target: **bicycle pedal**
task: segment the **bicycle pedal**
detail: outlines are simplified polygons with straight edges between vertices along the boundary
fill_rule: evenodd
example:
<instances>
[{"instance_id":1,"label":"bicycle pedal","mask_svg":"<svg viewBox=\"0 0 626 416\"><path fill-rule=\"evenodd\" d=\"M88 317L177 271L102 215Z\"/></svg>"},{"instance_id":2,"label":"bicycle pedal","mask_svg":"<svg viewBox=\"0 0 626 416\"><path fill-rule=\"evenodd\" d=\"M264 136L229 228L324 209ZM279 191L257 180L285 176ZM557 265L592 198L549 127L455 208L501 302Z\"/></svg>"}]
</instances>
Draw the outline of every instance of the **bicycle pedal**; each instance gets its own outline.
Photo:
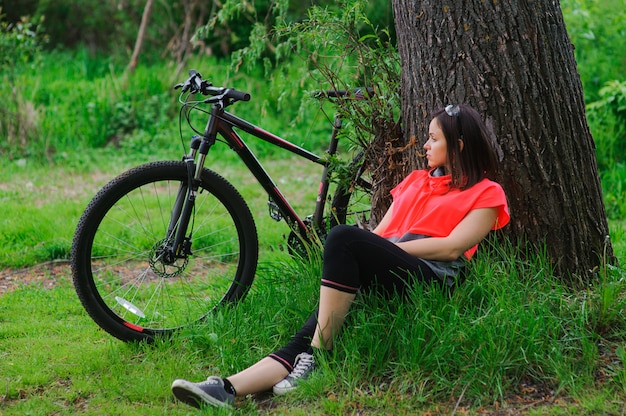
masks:
<instances>
[{"instance_id":1,"label":"bicycle pedal","mask_svg":"<svg viewBox=\"0 0 626 416\"><path fill-rule=\"evenodd\" d=\"M269 199L268 202L269 214L271 218L277 222L280 222L283 218L283 216L277 204L271 199Z\"/></svg>"}]
</instances>

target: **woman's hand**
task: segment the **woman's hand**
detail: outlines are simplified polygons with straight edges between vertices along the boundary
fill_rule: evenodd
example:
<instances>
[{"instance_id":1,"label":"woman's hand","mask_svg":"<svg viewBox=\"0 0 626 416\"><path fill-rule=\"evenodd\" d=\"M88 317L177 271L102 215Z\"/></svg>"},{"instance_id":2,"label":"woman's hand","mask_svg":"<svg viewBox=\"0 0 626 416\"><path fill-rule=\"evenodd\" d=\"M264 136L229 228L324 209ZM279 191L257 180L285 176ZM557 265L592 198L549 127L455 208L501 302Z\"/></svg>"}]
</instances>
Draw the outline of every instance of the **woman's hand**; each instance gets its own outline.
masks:
<instances>
[{"instance_id":1,"label":"woman's hand","mask_svg":"<svg viewBox=\"0 0 626 416\"><path fill-rule=\"evenodd\" d=\"M447 237L438 237L428 238L396 243L401 248L407 252L417 257L429 260L448 261L452 261L458 258L469 249L483 240L493 227L497 218L498 208L482 208L471 210L465 217L452 231Z\"/></svg>"}]
</instances>

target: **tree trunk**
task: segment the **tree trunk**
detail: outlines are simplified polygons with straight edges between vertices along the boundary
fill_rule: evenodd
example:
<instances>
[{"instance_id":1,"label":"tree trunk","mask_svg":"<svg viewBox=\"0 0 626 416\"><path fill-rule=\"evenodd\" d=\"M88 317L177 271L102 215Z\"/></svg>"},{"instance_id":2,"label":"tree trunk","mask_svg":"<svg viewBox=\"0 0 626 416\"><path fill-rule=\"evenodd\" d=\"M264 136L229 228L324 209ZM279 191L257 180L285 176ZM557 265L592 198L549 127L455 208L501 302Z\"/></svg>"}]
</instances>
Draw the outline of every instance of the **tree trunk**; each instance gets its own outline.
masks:
<instances>
[{"instance_id":1,"label":"tree trunk","mask_svg":"<svg viewBox=\"0 0 626 416\"><path fill-rule=\"evenodd\" d=\"M131 74L134 72L138 64L139 57L143 44L148 23L152 10L153 0L147 0L142 16L142 18L135 45L131 59L129 64L127 68L128 73Z\"/></svg>"},{"instance_id":2,"label":"tree trunk","mask_svg":"<svg viewBox=\"0 0 626 416\"><path fill-rule=\"evenodd\" d=\"M198 0L184 0L180 2L184 13L183 23L176 29L176 32L168 44L168 48L172 53L175 59L177 66L174 77L178 77L185 68L187 60L193 53L195 46L200 48L199 54L210 54L210 48L206 47L201 40L194 43L192 40L198 29L202 27L206 24L207 6L212 5L208 21L212 19L218 11L218 2L209 2Z\"/></svg>"},{"instance_id":3,"label":"tree trunk","mask_svg":"<svg viewBox=\"0 0 626 416\"><path fill-rule=\"evenodd\" d=\"M402 64L402 112L405 140L413 136L425 140L432 110L449 103L467 103L483 114L502 160L499 181L505 189L511 210L511 224L503 231L513 241L524 241L539 251L544 246L558 274L568 278L574 275L588 278L606 261L615 263L602 196L595 155L595 146L586 121L582 87L577 71L572 45L568 37L558 1L527 0L511 1L450 0L446 1L393 0L399 52Z\"/></svg>"}]
</instances>

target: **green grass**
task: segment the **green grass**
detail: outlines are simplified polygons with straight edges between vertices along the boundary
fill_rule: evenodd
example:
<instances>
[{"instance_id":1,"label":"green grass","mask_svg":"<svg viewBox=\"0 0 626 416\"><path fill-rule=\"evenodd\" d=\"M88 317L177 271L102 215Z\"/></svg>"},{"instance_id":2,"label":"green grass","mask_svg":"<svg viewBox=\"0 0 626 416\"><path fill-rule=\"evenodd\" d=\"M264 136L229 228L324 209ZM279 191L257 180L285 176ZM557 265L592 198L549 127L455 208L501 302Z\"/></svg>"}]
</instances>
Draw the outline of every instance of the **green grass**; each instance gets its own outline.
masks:
<instances>
[{"instance_id":1,"label":"green grass","mask_svg":"<svg viewBox=\"0 0 626 416\"><path fill-rule=\"evenodd\" d=\"M578 292L559 284L552 276L544 258L528 264L515 260L515 248L479 252L472 278L449 299L434 290L417 288L406 303L361 298L352 312L348 326L331 355L321 358L321 370L295 395L284 397L261 396L238 401L238 414L313 414L340 415L360 412L415 415L419 411L450 414L457 403L463 411L512 406L510 399L518 394L526 401L515 406L543 414L621 414L626 393L624 338L626 305L624 271L609 269L604 279ZM287 228L267 217L266 198L252 179L243 174L240 166L227 158L216 157L216 169L235 182L250 203L260 231L262 250L258 275L250 295L238 307L218 312L202 325L188 329L170 341L150 346L125 345L101 331L85 314L69 282L69 270L57 278L58 286L51 291L37 283L2 295L0 305L0 370L4 383L0 410L2 414L197 414L190 409L174 402L168 387L175 377L200 380L210 374L227 375L244 368L284 344L305 320L317 300L320 259L314 255L310 263L291 259L281 249ZM136 161L136 156L113 158L106 152L91 156L96 170L26 166L2 173L3 205L9 208L2 219L10 229L3 238L19 233L31 237L2 241L4 267L29 265L54 258L65 258L79 214L98 187ZM263 159L273 174L291 174L280 186L303 212L312 207L319 168L287 159ZM610 221L613 245L623 265L626 226L622 221ZM542 402L535 398L546 392L555 392L555 402ZM23 274L14 269L4 271L18 279Z\"/></svg>"},{"instance_id":2,"label":"green grass","mask_svg":"<svg viewBox=\"0 0 626 416\"><path fill-rule=\"evenodd\" d=\"M434 288L417 288L406 301L359 298L332 354L320 357L321 369L294 395L278 397L264 395L238 400L238 414L310 414L343 415L361 411L365 414L414 414L424 411L449 413L457 403L463 411L493 408L495 402L504 409L515 394L554 392L555 402L522 402L529 410L544 414L618 414L623 411L626 392L626 374L624 370L624 285L622 273L613 272L597 285L576 293L555 282L541 258L533 264L520 263L507 250L484 250L478 257L470 280L449 298ZM248 298L238 306L217 312L201 325L189 328L170 340L150 346L120 343L98 329L83 311L66 277L62 277L54 290L28 286L3 295L0 307L0 369L5 385L0 409L4 415L31 414L220 414L212 410L198 413L173 401L168 385L177 377L199 380L210 374L227 375L244 368L284 344L315 307L320 267L319 256L306 263L283 255L262 262L256 282Z\"/></svg>"},{"instance_id":3,"label":"green grass","mask_svg":"<svg viewBox=\"0 0 626 416\"><path fill-rule=\"evenodd\" d=\"M264 396L240 400L239 414L348 414L360 411L394 414L414 414L419 410L450 413L458 401L461 409L493 408L495 402L502 406L525 385L525 391L555 391L558 404L546 405L545 413L558 414L621 413L626 391L626 373L624 369L625 285L622 270L608 270L605 279L578 292L559 284L551 275L544 258L527 265L515 259L515 249L480 253L471 279L448 300L437 291L418 288L406 302L360 299L332 355L322 358L322 368L300 392L287 397ZM307 263L289 258L281 249L287 228L268 219L264 196L236 164L229 162L217 167L234 180L251 203L263 245L258 276L249 297L236 308L219 312L201 326L189 329L170 341L149 347L123 344L104 333L87 317L70 285L68 269L51 291L36 284L2 295L0 306L0 373L5 384L0 402L1 414L190 414L190 409L173 402L168 386L177 376L198 380L210 374L226 375L238 371L285 343L313 309L318 295L319 257ZM95 190L134 159L110 161L100 155L93 158L100 170L90 172L59 168L15 169L3 178L3 206L9 207L3 218L10 231L3 234L3 266L22 266L56 258L66 258L76 220ZM312 200L301 190L316 190L316 174L303 165L280 188L295 198L298 208L312 207ZM612 238L619 257L624 262L624 222L611 221ZM294 159L268 160L268 167L279 172L293 172ZM18 279L21 273L13 269L4 271ZM529 404L528 410L544 409L540 404ZM30 238L11 237L18 233Z\"/></svg>"},{"instance_id":4,"label":"green grass","mask_svg":"<svg viewBox=\"0 0 626 416\"><path fill-rule=\"evenodd\" d=\"M0 406L1 414L108 414L112 415L133 414L185 414L184 410L174 404L162 393L162 385L167 384L166 378L174 376L165 369L174 370L184 362L190 361L192 357L183 351L173 353L183 341L179 340L171 344L150 347L120 344L95 329L92 323L88 321L69 284L66 280L61 286L51 290L32 288L18 290L3 297L0 354L2 358L0 365L3 380L4 397Z\"/></svg>"}]
</instances>

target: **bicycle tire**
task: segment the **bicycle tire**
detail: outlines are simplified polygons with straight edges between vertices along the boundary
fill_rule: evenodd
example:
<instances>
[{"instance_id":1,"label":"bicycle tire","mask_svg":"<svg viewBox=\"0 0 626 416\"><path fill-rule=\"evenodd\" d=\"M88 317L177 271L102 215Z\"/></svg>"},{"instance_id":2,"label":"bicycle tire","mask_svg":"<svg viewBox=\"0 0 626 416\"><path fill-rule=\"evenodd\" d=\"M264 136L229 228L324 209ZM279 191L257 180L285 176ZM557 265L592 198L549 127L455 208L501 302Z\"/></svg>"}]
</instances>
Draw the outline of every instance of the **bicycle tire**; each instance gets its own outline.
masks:
<instances>
[{"instance_id":1,"label":"bicycle tire","mask_svg":"<svg viewBox=\"0 0 626 416\"><path fill-rule=\"evenodd\" d=\"M156 249L164 240L173 204L180 184L188 181L187 168L183 162L163 161L149 163L132 169L115 178L101 189L87 206L78 223L72 244L71 261L74 286L80 300L90 317L105 331L123 341L152 341L158 336L166 336L194 322L200 321L218 305L241 300L246 294L255 276L258 258L258 235L249 207L235 188L217 173L204 168L189 227L193 229L191 251L188 260L166 267L156 259Z\"/></svg>"},{"instance_id":2,"label":"bicycle tire","mask_svg":"<svg viewBox=\"0 0 626 416\"><path fill-rule=\"evenodd\" d=\"M343 224L356 225L362 228L368 228L369 224L369 216L371 209L371 204L370 200L372 191L372 186L371 181L364 177L369 173L363 163L364 152L360 151L352 160L348 166L351 176L349 183L339 184L336 188L331 201L331 210L328 216L329 225L329 229L339 224Z\"/></svg>"},{"instance_id":3,"label":"bicycle tire","mask_svg":"<svg viewBox=\"0 0 626 416\"><path fill-rule=\"evenodd\" d=\"M329 209L323 219L321 224L314 224L310 221L306 223L311 232L306 236L293 229L287 239L289 254L307 259L310 254L311 246L320 244L323 246L330 230L337 225L342 224L354 225L360 228L369 229L370 223L372 184L368 177L369 173L363 163L364 152L359 152L352 160L349 165L351 181L338 184L332 193L332 198Z\"/></svg>"}]
</instances>

